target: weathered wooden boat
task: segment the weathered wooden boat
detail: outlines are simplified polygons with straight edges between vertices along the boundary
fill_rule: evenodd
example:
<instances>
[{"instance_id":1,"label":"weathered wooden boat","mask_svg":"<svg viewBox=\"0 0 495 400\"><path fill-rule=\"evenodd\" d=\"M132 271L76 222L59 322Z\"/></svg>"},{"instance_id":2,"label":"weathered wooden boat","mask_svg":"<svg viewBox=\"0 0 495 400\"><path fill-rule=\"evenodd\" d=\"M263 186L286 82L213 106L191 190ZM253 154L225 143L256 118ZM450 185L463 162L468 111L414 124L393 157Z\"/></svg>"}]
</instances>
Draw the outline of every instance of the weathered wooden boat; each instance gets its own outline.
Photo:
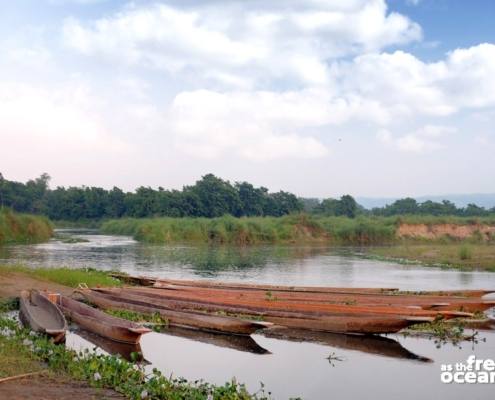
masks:
<instances>
[{"instance_id":1,"label":"weathered wooden boat","mask_svg":"<svg viewBox=\"0 0 495 400\"><path fill-rule=\"evenodd\" d=\"M64 341L67 328L67 321L59 308L36 290L26 291L21 291L20 300L20 319L24 326L31 328L33 331L45 334L51 337L56 344Z\"/></svg>"},{"instance_id":2,"label":"weathered wooden boat","mask_svg":"<svg viewBox=\"0 0 495 400\"><path fill-rule=\"evenodd\" d=\"M151 330L137 323L112 316L106 313L63 295L58 295L56 298L56 303L66 317L81 327L91 332L120 343L138 344L142 335L151 332Z\"/></svg>"},{"instance_id":3,"label":"weathered wooden boat","mask_svg":"<svg viewBox=\"0 0 495 400\"><path fill-rule=\"evenodd\" d=\"M390 306L418 306L425 309L432 309L440 311L461 311L470 312L483 311L494 306L495 301L481 298L471 297L428 295L420 295L392 293L326 293L284 292L278 291L274 293L256 289L247 290L218 288L206 288L202 287L169 285L160 287L162 293L168 293L172 296L176 294L181 293L211 298L251 300L267 300L267 293L274 299L301 304L353 304L359 306L385 305ZM135 287L128 290L146 292L150 289Z\"/></svg>"},{"instance_id":4,"label":"weathered wooden boat","mask_svg":"<svg viewBox=\"0 0 495 400\"><path fill-rule=\"evenodd\" d=\"M258 315L270 315L269 311L288 312L296 312L302 314L319 316L341 314L381 314L423 317L439 317L448 318L473 316L471 313L457 311L429 310L424 310L419 307L388 305L365 306L350 304L313 304L293 303L284 301L267 299L259 299L253 300L248 298L220 296L214 297L188 292L173 291L141 288L129 288L119 289L110 288L106 289L96 289L97 291L113 295L125 300L125 298L141 301L146 301L155 305L159 304L168 308L180 308L180 304L185 309L187 305L191 308L210 310L214 306L219 311L223 310L232 313L244 313Z\"/></svg>"},{"instance_id":5,"label":"weathered wooden boat","mask_svg":"<svg viewBox=\"0 0 495 400\"><path fill-rule=\"evenodd\" d=\"M104 293L89 289L81 289L76 291L87 299L87 300L101 308L119 310L129 310L149 314L153 314L157 313L167 320L169 325L194 329L217 332L242 335L249 335L260 329L266 328L269 324L262 322L246 320L238 318L208 314L196 312L182 312L155 305L141 301L137 301L133 299L123 299Z\"/></svg>"},{"instance_id":6,"label":"weathered wooden boat","mask_svg":"<svg viewBox=\"0 0 495 400\"><path fill-rule=\"evenodd\" d=\"M296 286L269 285L265 284L249 284L233 282L218 282L204 281L182 280L156 278L144 276L136 276L119 273L112 273L111 276L130 284L143 286L158 287L175 285L180 286L188 286L210 288L239 289L244 290L282 291L287 292L326 293L381 293L394 292L398 290L397 288L348 288L330 287Z\"/></svg>"},{"instance_id":7,"label":"weathered wooden boat","mask_svg":"<svg viewBox=\"0 0 495 400\"><path fill-rule=\"evenodd\" d=\"M327 332L342 333L372 334L377 333L393 333L415 324L434 321L434 316L421 316L417 317L406 315L385 315L377 313L372 314L368 313L343 312L325 313L321 314L272 310L263 310L251 313L251 315L261 315L265 321L283 326ZM180 312L178 313L193 315L194 310L171 311L173 304L159 299L155 300L122 292L121 294L107 289L97 289L92 292L104 299L111 299L118 307L132 309L138 311L146 308L162 313ZM220 311L224 307L217 309L211 311ZM203 310L209 309L203 304ZM207 314L200 314L204 316L212 316ZM233 308L234 312L239 310Z\"/></svg>"}]
</instances>

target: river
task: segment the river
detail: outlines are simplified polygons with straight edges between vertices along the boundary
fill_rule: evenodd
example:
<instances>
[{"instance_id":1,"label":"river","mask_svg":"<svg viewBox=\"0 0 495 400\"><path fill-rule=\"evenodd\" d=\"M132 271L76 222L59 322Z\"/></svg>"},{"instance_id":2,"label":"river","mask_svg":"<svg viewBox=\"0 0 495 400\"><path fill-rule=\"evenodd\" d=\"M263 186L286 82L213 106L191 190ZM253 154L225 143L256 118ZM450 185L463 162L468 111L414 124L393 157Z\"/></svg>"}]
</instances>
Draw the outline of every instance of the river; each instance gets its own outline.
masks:
<instances>
[{"instance_id":1,"label":"river","mask_svg":"<svg viewBox=\"0 0 495 400\"><path fill-rule=\"evenodd\" d=\"M306 399L357 399L361 398L396 399L436 398L441 399L493 399L495 384L445 384L440 381L441 365L463 362L472 354L482 359L495 357L495 331L479 331L477 343L442 344L430 339L393 335L369 338L341 335L311 335L310 341L290 340L256 334L250 339L210 334L199 334L185 330L172 330L162 333L150 333L142 337L141 346L144 358L149 362L148 368L158 368L168 376L184 377L190 380L202 379L219 385L234 377L255 392L262 382L275 399L301 398ZM457 271L364 259L353 255L349 249L307 246L257 246L248 248L141 244L128 237L103 235L87 230L58 230L56 234L85 240L78 243L68 243L58 237L45 244L8 246L0 249L0 264L11 263L40 266L88 267L161 277L299 285L370 287L396 287L409 290L432 289L495 288L495 273ZM96 338L76 330L68 335L67 344L75 348L93 347L97 342L103 350L112 351Z\"/></svg>"}]
</instances>

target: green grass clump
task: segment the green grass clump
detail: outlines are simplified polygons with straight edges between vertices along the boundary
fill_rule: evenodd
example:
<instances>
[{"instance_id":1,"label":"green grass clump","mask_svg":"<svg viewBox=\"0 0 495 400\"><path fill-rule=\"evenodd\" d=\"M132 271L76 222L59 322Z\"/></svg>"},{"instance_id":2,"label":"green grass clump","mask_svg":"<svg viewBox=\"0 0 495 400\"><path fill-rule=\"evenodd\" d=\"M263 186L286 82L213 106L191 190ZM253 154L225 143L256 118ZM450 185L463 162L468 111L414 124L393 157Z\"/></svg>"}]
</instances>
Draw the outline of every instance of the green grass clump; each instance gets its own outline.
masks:
<instances>
[{"instance_id":1,"label":"green grass clump","mask_svg":"<svg viewBox=\"0 0 495 400\"><path fill-rule=\"evenodd\" d=\"M0 266L0 273L21 273L35 278L60 284L66 286L76 288L80 284L86 284L91 287L98 286L119 286L122 284L119 280L112 277L106 272L89 268L81 269L73 269L64 267L54 268L42 268L40 267L34 268L18 265L7 265L3 266Z\"/></svg>"},{"instance_id":2,"label":"green grass clump","mask_svg":"<svg viewBox=\"0 0 495 400\"><path fill-rule=\"evenodd\" d=\"M472 257L472 252L471 248L466 245L461 245L459 248L458 253L459 259L464 261L466 260L470 260Z\"/></svg>"},{"instance_id":3,"label":"green grass clump","mask_svg":"<svg viewBox=\"0 0 495 400\"><path fill-rule=\"evenodd\" d=\"M53 227L50 221L45 217L16 213L8 209L0 209L0 245L14 243L34 243L46 241L53 235Z\"/></svg>"}]
</instances>

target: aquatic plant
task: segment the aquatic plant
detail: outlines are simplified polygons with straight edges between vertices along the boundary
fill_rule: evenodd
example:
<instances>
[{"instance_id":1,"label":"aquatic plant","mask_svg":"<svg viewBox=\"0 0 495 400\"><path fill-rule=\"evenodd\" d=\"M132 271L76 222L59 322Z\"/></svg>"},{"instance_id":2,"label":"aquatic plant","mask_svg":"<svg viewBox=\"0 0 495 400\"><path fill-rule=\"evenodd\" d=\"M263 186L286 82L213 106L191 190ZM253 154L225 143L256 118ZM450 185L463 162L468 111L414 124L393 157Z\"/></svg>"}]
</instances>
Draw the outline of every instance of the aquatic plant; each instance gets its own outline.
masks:
<instances>
[{"instance_id":1,"label":"aquatic plant","mask_svg":"<svg viewBox=\"0 0 495 400\"><path fill-rule=\"evenodd\" d=\"M83 380L95 387L111 388L131 399L141 400L148 399L197 400L266 400L270 398L270 394L265 392L263 385L257 393L250 393L243 384L239 383L234 379L222 385L213 385L200 380L191 382L183 378L165 377L158 369L153 369L150 373L146 372L143 366L125 360L118 356L98 354L88 350L77 352L60 345L55 345L46 336L41 336L22 328L14 321L4 317L0 317L0 333L2 340L12 344L20 345L29 350L36 359L46 364L49 369L67 374L76 380Z\"/></svg>"}]
</instances>

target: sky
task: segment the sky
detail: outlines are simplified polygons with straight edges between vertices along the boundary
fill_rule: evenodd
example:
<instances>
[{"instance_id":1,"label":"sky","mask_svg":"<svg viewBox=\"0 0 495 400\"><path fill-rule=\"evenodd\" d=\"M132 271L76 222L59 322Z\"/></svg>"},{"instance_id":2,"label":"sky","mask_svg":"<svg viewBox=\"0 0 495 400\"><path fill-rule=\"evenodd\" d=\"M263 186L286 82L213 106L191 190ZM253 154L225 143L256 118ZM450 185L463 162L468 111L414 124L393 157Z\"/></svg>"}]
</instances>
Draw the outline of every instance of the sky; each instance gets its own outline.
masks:
<instances>
[{"instance_id":1,"label":"sky","mask_svg":"<svg viewBox=\"0 0 495 400\"><path fill-rule=\"evenodd\" d=\"M130 191L139 186L182 188L209 172L233 182L245 181L274 190L285 190L307 197L334 197L348 193L355 196L390 197L494 192L495 162L495 2L488 0L302 0L201 0L140 1L102 0L18 0L0 2L0 171L6 179L25 181L46 172L52 176L51 186L117 186Z\"/></svg>"}]
</instances>

